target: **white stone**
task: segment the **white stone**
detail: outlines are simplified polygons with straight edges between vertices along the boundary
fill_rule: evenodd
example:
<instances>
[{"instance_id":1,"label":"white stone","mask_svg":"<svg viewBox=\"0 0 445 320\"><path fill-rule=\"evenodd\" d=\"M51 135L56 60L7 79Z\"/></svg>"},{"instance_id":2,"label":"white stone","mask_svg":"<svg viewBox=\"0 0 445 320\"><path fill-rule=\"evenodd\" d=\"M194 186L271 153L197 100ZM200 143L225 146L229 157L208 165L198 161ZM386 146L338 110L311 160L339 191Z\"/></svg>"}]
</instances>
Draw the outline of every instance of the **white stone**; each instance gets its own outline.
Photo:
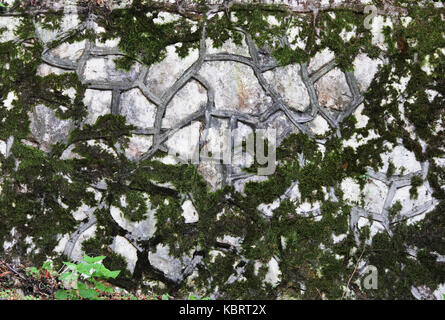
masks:
<instances>
[{"instance_id":1,"label":"white stone","mask_svg":"<svg viewBox=\"0 0 445 320\"><path fill-rule=\"evenodd\" d=\"M112 92L108 90L108 91L95 90L91 89L87 89L85 92L83 102L88 108L87 112L87 116L84 123L90 124L94 124L99 116L102 116L111 113L111 108Z\"/></svg>"},{"instance_id":2,"label":"white stone","mask_svg":"<svg viewBox=\"0 0 445 320\"><path fill-rule=\"evenodd\" d=\"M66 73L72 72L72 71L59 68L48 65L48 64L43 63L38 66L36 74L39 76L43 77L47 76L51 74L60 75Z\"/></svg>"},{"instance_id":3,"label":"white stone","mask_svg":"<svg viewBox=\"0 0 445 320\"><path fill-rule=\"evenodd\" d=\"M240 247L243 241L244 240L240 237L234 237L229 235L225 235L222 237L217 237L217 242L230 245L236 247Z\"/></svg>"},{"instance_id":4,"label":"white stone","mask_svg":"<svg viewBox=\"0 0 445 320\"><path fill-rule=\"evenodd\" d=\"M362 54L357 55L353 62L354 68L354 74L359 84L359 87L362 92L367 90L379 68L383 63L377 59L373 59L369 58L366 54L360 53Z\"/></svg>"},{"instance_id":5,"label":"white stone","mask_svg":"<svg viewBox=\"0 0 445 320\"><path fill-rule=\"evenodd\" d=\"M377 15L372 19L371 26L372 40L371 40L373 45L377 45L379 47L384 50L388 49L385 43L385 37L383 33L383 28L387 26L391 27L392 29L393 25L390 18L385 17L381 15Z\"/></svg>"},{"instance_id":6,"label":"white stone","mask_svg":"<svg viewBox=\"0 0 445 320\"><path fill-rule=\"evenodd\" d=\"M93 238L95 234L97 227L96 225L93 225L82 233L78 239L71 253L70 258L75 261L81 261L83 258L84 254L82 250L82 243L86 240Z\"/></svg>"},{"instance_id":7,"label":"white stone","mask_svg":"<svg viewBox=\"0 0 445 320\"><path fill-rule=\"evenodd\" d=\"M5 42L10 41L15 39L16 37L14 33L16 29L20 24L23 19L23 18L12 17L2 16L0 20L0 29L6 28L6 30L2 31L0 34L0 42Z\"/></svg>"},{"instance_id":8,"label":"white stone","mask_svg":"<svg viewBox=\"0 0 445 320\"><path fill-rule=\"evenodd\" d=\"M110 206L110 213L112 217L116 222L119 226L131 233L132 235L141 240L148 240L153 237L156 230L156 218L155 214L157 209L153 209L151 203L147 199L146 203L148 210L145 214L145 220L143 220L136 222L131 221L124 216L122 212L119 208L114 206Z\"/></svg>"},{"instance_id":9,"label":"white stone","mask_svg":"<svg viewBox=\"0 0 445 320\"><path fill-rule=\"evenodd\" d=\"M209 84L215 91L215 105L216 109L225 110L234 110L247 113L256 113L265 110L271 102L264 93L260 85L251 68L243 64L230 62L205 62L199 73Z\"/></svg>"},{"instance_id":10,"label":"white stone","mask_svg":"<svg viewBox=\"0 0 445 320\"><path fill-rule=\"evenodd\" d=\"M191 114L200 110L200 108L205 106L207 101L207 93L204 87L201 86L198 82L194 81L190 81L176 94L167 106L165 114L162 123L162 128L172 128L179 122Z\"/></svg>"},{"instance_id":11,"label":"white stone","mask_svg":"<svg viewBox=\"0 0 445 320\"><path fill-rule=\"evenodd\" d=\"M369 117L363 114L362 115L364 108L364 103L360 104L354 112L353 114L355 117L357 121L355 128L365 128L369 120Z\"/></svg>"},{"instance_id":12,"label":"white stone","mask_svg":"<svg viewBox=\"0 0 445 320\"><path fill-rule=\"evenodd\" d=\"M322 67L326 64L335 59L335 54L330 49L326 48L321 51L316 53L314 57L311 60L309 64L308 69L309 73L312 73L316 71Z\"/></svg>"},{"instance_id":13,"label":"white stone","mask_svg":"<svg viewBox=\"0 0 445 320\"><path fill-rule=\"evenodd\" d=\"M316 89L320 105L329 108L340 110L344 108L351 99L350 98L352 94L351 93L344 74L339 68L335 68L330 71L315 83L315 89Z\"/></svg>"},{"instance_id":14,"label":"white stone","mask_svg":"<svg viewBox=\"0 0 445 320\"><path fill-rule=\"evenodd\" d=\"M13 108L13 102L18 98L15 92L14 91L10 91L7 96L5 100L3 102L4 107L9 111Z\"/></svg>"},{"instance_id":15,"label":"white stone","mask_svg":"<svg viewBox=\"0 0 445 320\"><path fill-rule=\"evenodd\" d=\"M317 135L323 135L330 130L330 127L328 123L322 116L318 115L312 122L310 122L309 126L312 132Z\"/></svg>"},{"instance_id":16,"label":"white stone","mask_svg":"<svg viewBox=\"0 0 445 320\"><path fill-rule=\"evenodd\" d=\"M125 150L125 154L129 159L133 161L138 159L150 149L153 143L153 137L151 136L139 135L132 135L129 139L128 147Z\"/></svg>"},{"instance_id":17,"label":"white stone","mask_svg":"<svg viewBox=\"0 0 445 320\"><path fill-rule=\"evenodd\" d=\"M414 153L408 150L402 145L398 145L393 148L391 152L387 152L381 155L383 163L382 172L386 172L388 168L390 159L394 165L396 169L394 174L402 174L402 167L405 168L403 174L406 174L421 171L421 165L419 161L417 161Z\"/></svg>"},{"instance_id":18,"label":"white stone","mask_svg":"<svg viewBox=\"0 0 445 320\"><path fill-rule=\"evenodd\" d=\"M244 35L242 37L242 44L240 45L235 44L231 38L224 42L220 48L218 48L214 47L213 40L209 38L206 39L206 46L207 50L206 53L208 54L223 53L227 53L245 56L249 57L250 55L248 47L245 42Z\"/></svg>"},{"instance_id":19,"label":"white stone","mask_svg":"<svg viewBox=\"0 0 445 320\"><path fill-rule=\"evenodd\" d=\"M113 241L111 248L113 251L123 256L125 259L127 263L127 267L129 271L133 274L138 258L137 255L137 251L135 247L125 238L121 236L116 236Z\"/></svg>"},{"instance_id":20,"label":"white stone","mask_svg":"<svg viewBox=\"0 0 445 320\"><path fill-rule=\"evenodd\" d=\"M182 205L181 207L183 211L181 215L184 217L185 221L185 223L194 223L198 222L199 218L198 212L196 210L193 204L190 200L186 200Z\"/></svg>"},{"instance_id":21,"label":"white stone","mask_svg":"<svg viewBox=\"0 0 445 320\"><path fill-rule=\"evenodd\" d=\"M121 114L125 116L128 123L138 127L144 128L153 127L157 108L145 97L139 89L133 89L122 93L121 97L120 106Z\"/></svg>"},{"instance_id":22,"label":"white stone","mask_svg":"<svg viewBox=\"0 0 445 320\"><path fill-rule=\"evenodd\" d=\"M281 273L278 262L275 258L271 258L268 263L268 271L265 277L264 281L272 285L272 287L275 287L280 283Z\"/></svg>"},{"instance_id":23,"label":"white stone","mask_svg":"<svg viewBox=\"0 0 445 320\"><path fill-rule=\"evenodd\" d=\"M183 280L183 273L182 273L186 263L191 261L190 257L184 256L183 255L182 259L175 258L169 255L169 246L159 243L156 248L156 252L149 252L148 259L151 265L155 268L163 272L166 277L173 281L178 282Z\"/></svg>"},{"instance_id":24,"label":"white stone","mask_svg":"<svg viewBox=\"0 0 445 320\"><path fill-rule=\"evenodd\" d=\"M30 117L31 119L30 129L36 141L40 144L40 148L45 151L49 151L51 149L51 145L60 142L65 142L67 141L70 130L73 129L73 124L71 120L62 120L57 117L54 110L42 105L37 105Z\"/></svg>"},{"instance_id":25,"label":"white stone","mask_svg":"<svg viewBox=\"0 0 445 320\"><path fill-rule=\"evenodd\" d=\"M275 68L274 70L265 72L264 77L281 96L289 107L303 112L310 104L310 98L304 83L302 81L300 74L300 66L297 64L291 64L284 67Z\"/></svg>"},{"instance_id":26,"label":"white stone","mask_svg":"<svg viewBox=\"0 0 445 320\"><path fill-rule=\"evenodd\" d=\"M166 90L172 86L181 75L185 71L198 59L199 53L197 49L188 51L190 52L185 58L180 58L176 52L177 44L166 47L167 51L166 57L162 61L151 66L147 75L147 85L154 94L160 97Z\"/></svg>"},{"instance_id":27,"label":"white stone","mask_svg":"<svg viewBox=\"0 0 445 320\"><path fill-rule=\"evenodd\" d=\"M279 207L280 203L280 199L277 199L272 202L273 203L268 204L260 203L262 204L258 205L257 209L267 217L272 217L273 215L273 210L277 209Z\"/></svg>"},{"instance_id":28,"label":"white stone","mask_svg":"<svg viewBox=\"0 0 445 320\"><path fill-rule=\"evenodd\" d=\"M117 69L114 62L114 58L112 56L108 56L105 58L92 58L87 61L85 66L84 75L86 81L135 81L141 69L140 65L136 63L131 68L128 72L123 70Z\"/></svg>"},{"instance_id":29,"label":"white stone","mask_svg":"<svg viewBox=\"0 0 445 320\"><path fill-rule=\"evenodd\" d=\"M193 122L192 124L183 128L179 130L169 137L165 144L169 150L169 154L175 155L175 154L184 159L192 159L192 158L199 147L199 142L201 123L199 122Z\"/></svg>"},{"instance_id":30,"label":"white stone","mask_svg":"<svg viewBox=\"0 0 445 320\"><path fill-rule=\"evenodd\" d=\"M360 199L360 185L351 178L349 177L344 179L343 179L341 183L341 188L344 193L343 199L351 203L358 203Z\"/></svg>"},{"instance_id":31,"label":"white stone","mask_svg":"<svg viewBox=\"0 0 445 320\"><path fill-rule=\"evenodd\" d=\"M61 59L75 60L79 59L83 52L85 48L86 40L83 40L79 42L69 43L65 42L50 51L55 56Z\"/></svg>"},{"instance_id":32,"label":"white stone","mask_svg":"<svg viewBox=\"0 0 445 320\"><path fill-rule=\"evenodd\" d=\"M382 212L384 203L388 190L387 186L383 182L376 180L372 180L366 184L363 191L364 197L365 206L365 210L378 213Z\"/></svg>"}]
</instances>

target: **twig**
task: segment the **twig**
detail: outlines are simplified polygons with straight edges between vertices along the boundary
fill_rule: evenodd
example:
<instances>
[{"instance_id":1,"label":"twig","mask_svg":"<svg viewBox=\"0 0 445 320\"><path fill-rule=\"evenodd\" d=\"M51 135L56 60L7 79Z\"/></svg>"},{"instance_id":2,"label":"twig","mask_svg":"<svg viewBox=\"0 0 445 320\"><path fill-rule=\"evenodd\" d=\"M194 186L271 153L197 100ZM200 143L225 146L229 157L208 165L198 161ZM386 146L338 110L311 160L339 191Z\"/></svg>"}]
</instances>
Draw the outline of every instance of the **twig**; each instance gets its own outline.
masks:
<instances>
[{"instance_id":1,"label":"twig","mask_svg":"<svg viewBox=\"0 0 445 320\"><path fill-rule=\"evenodd\" d=\"M345 289L342 295L341 299L342 301L346 293L346 291L349 287L351 281L358 267L358 265L365 251L365 247L355 265L353 272L349 278Z\"/></svg>"}]
</instances>

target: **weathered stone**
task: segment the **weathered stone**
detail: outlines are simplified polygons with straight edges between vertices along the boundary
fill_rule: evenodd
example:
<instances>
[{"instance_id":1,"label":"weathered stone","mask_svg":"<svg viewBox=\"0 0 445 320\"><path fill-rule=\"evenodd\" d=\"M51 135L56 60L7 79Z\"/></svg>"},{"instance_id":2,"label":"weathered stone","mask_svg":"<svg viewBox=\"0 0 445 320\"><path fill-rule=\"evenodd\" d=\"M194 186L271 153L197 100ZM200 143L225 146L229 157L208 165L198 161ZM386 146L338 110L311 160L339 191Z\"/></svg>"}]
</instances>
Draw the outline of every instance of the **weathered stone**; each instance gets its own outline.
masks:
<instances>
[{"instance_id":1,"label":"weathered stone","mask_svg":"<svg viewBox=\"0 0 445 320\"><path fill-rule=\"evenodd\" d=\"M111 108L112 92L108 90L109 91L105 91L88 89L85 92L83 102L88 108L87 112L88 112L87 116L84 123L90 124L94 124L99 116L102 116L111 113Z\"/></svg>"},{"instance_id":2,"label":"weathered stone","mask_svg":"<svg viewBox=\"0 0 445 320\"><path fill-rule=\"evenodd\" d=\"M205 88L201 86L198 82L194 81L190 81L176 94L167 106L165 114L162 123L162 128L171 128L173 127L185 118L195 112L200 110L200 108L205 107L207 100L207 94Z\"/></svg>"},{"instance_id":3,"label":"weathered stone","mask_svg":"<svg viewBox=\"0 0 445 320\"><path fill-rule=\"evenodd\" d=\"M123 256L125 259L127 263L127 269L133 274L138 258L137 255L137 251L135 247L125 238L121 236L116 236L113 241L111 248L113 251Z\"/></svg>"},{"instance_id":4,"label":"weathered stone","mask_svg":"<svg viewBox=\"0 0 445 320\"><path fill-rule=\"evenodd\" d=\"M156 95L160 97L166 90L172 86L185 70L191 66L198 58L198 50L191 50L188 56L182 59L176 54L176 45L167 46L167 55L162 61L151 66L147 75L146 82L150 90Z\"/></svg>"},{"instance_id":5,"label":"weathered stone","mask_svg":"<svg viewBox=\"0 0 445 320\"><path fill-rule=\"evenodd\" d=\"M145 215L145 220L140 221L136 222L131 221L125 217L122 212L118 207L112 206L110 208L110 213L113 218L119 226L131 233L133 236L140 240L148 240L153 237L156 230L156 216L155 218L156 209L153 209L151 203L147 199L147 207L149 208Z\"/></svg>"},{"instance_id":6,"label":"weathered stone","mask_svg":"<svg viewBox=\"0 0 445 320\"><path fill-rule=\"evenodd\" d=\"M145 128L152 127L154 124L156 112L156 106L149 101L142 93L139 89L132 89L121 94L120 108L121 114L125 116L128 123L138 127Z\"/></svg>"},{"instance_id":7,"label":"weathered stone","mask_svg":"<svg viewBox=\"0 0 445 320\"><path fill-rule=\"evenodd\" d=\"M199 219L199 217L198 213L190 200L186 200L182 205L181 207L183 211L182 214L185 220L185 223L196 223Z\"/></svg>"},{"instance_id":8,"label":"weathered stone","mask_svg":"<svg viewBox=\"0 0 445 320\"><path fill-rule=\"evenodd\" d=\"M271 71L264 72L264 77L281 96L289 107L299 111L304 111L309 106L310 102L309 96L306 88L301 79L300 72L300 66L296 64L292 64L288 66L276 68Z\"/></svg>"},{"instance_id":9,"label":"weathered stone","mask_svg":"<svg viewBox=\"0 0 445 320\"><path fill-rule=\"evenodd\" d=\"M58 142L67 142L69 132L74 128L71 120L61 120L56 116L55 111L43 105L39 105L34 108L34 111L31 116L30 130L35 140L40 144L40 148L45 151L49 151L52 145Z\"/></svg>"},{"instance_id":10,"label":"weathered stone","mask_svg":"<svg viewBox=\"0 0 445 320\"><path fill-rule=\"evenodd\" d=\"M257 113L265 110L271 104L271 100L265 94L251 68L240 63L228 62L206 62L202 67L199 73L215 90L215 108L221 110L234 110L247 113Z\"/></svg>"},{"instance_id":11,"label":"weathered stone","mask_svg":"<svg viewBox=\"0 0 445 320\"><path fill-rule=\"evenodd\" d=\"M319 100L320 105L329 108L340 110L344 108L351 99L351 93L346 80L344 73L339 70L338 68L334 68L323 77L315 83L315 87Z\"/></svg>"},{"instance_id":12,"label":"weathered stone","mask_svg":"<svg viewBox=\"0 0 445 320\"><path fill-rule=\"evenodd\" d=\"M139 64L134 64L128 72L116 68L114 61L115 58L111 56L107 56L106 58L92 58L87 61L85 66L84 75L86 81L117 81L130 82L136 80L138 73L142 70Z\"/></svg>"}]
</instances>

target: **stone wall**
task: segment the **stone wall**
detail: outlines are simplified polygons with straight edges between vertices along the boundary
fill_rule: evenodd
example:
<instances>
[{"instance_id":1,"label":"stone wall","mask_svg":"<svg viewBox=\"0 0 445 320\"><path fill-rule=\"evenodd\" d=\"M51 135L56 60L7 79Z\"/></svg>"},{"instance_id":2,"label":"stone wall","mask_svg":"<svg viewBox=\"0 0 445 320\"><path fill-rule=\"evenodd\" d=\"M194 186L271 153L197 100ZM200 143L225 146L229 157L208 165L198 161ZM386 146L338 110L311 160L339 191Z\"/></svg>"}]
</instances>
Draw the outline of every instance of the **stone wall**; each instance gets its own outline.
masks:
<instances>
[{"instance_id":1,"label":"stone wall","mask_svg":"<svg viewBox=\"0 0 445 320\"><path fill-rule=\"evenodd\" d=\"M445 279L443 268L445 241L443 237L444 180L443 77L444 35L443 7L380 7L368 30L364 25L363 2L350 7L350 11L337 10L340 2L293 1L284 3L293 13L271 1L272 6L216 3L165 4L123 1L109 4L109 8L72 1L56 8L54 14L35 7L18 8L17 14L0 14L1 43L0 128L1 175L0 180L0 254L18 263L36 264L52 258L55 262L81 259L83 253L107 255L110 266L124 270L118 285L170 293L179 296L192 292L214 298L297 298L318 299L439 298ZM181 162L195 152L196 146L219 149L218 129L240 130L246 137L259 128L277 130L277 168L271 176L259 176L256 170L245 170L249 159L232 159L231 165L203 160L195 164ZM379 289L364 289L360 280L370 265L378 267ZM428 45L416 23L424 14L432 21L425 29L438 41ZM179 159L166 151L176 151Z\"/></svg>"}]
</instances>

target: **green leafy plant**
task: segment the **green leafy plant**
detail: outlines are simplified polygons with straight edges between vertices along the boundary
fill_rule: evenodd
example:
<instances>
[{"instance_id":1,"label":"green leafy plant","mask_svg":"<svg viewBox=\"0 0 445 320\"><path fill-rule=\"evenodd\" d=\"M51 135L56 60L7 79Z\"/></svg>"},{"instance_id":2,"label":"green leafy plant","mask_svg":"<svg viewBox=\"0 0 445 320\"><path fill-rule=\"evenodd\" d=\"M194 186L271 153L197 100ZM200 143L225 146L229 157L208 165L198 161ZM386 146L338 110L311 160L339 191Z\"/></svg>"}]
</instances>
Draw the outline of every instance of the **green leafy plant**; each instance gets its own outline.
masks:
<instances>
[{"instance_id":1,"label":"green leafy plant","mask_svg":"<svg viewBox=\"0 0 445 320\"><path fill-rule=\"evenodd\" d=\"M114 292L113 288L105 284L103 281L109 279L115 279L119 274L121 270L111 271L104 266L102 262L106 257L105 256L91 257L85 254L83 260L76 264L68 262L63 263L68 267L69 271L63 273L58 277L64 283L63 288L57 291L54 298L63 300L70 299L78 300L79 299L96 300L100 299L100 293L112 293ZM85 282L79 281L79 277L83 278Z\"/></svg>"},{"instance_id":2,"label":"green leafy plant","mask_svg":"<svg viewBox=\"0 0 445 320\"><path fill-rule=\"evenodd\" d=\"M191 300L211 300L210 297L202 297L196 296L192 294L190 294L188 299Z\"/></svg>"}]
</instances>

